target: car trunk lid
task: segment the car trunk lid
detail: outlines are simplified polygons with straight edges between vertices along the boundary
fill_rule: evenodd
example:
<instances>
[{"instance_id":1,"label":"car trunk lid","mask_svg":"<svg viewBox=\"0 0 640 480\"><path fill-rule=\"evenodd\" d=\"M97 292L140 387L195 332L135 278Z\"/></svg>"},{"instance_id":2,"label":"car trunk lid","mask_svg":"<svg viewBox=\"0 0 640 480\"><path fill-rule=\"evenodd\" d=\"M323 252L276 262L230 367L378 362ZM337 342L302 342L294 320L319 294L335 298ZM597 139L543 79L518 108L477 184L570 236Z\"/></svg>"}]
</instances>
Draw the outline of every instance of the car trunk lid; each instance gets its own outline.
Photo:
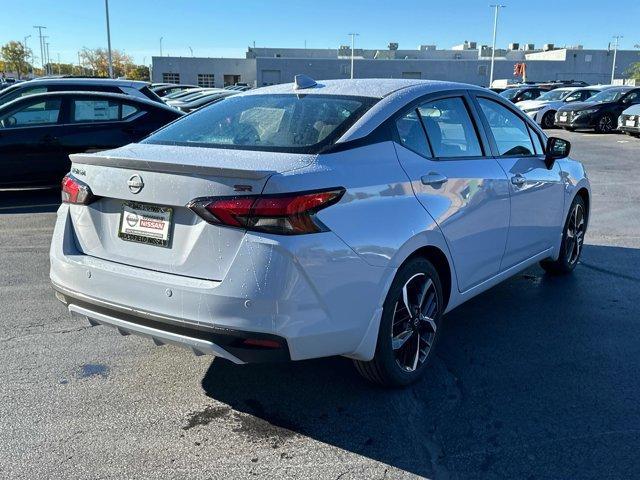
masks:
<instances>
[{"instance_id":1,"label":"car trunk lid","mask_svg":"<svg viewBox=\"0 0 640 480\"><path fill-rule=\"evenodd\" d=\"M204 197L260 194L271 175L301 168L313 162L315 155L289 154L285 153L144 144L134 144L97 154L72 154L72 175L88 185L97 200L88 205L71 205L70 210L77 246L84 254L107 260L157 271L198 278L222 280L233 260L244 236L244 230L209 224L187 207L191 200ZM166 235L166 239L148 240L147 235L153 235L157 225L159 235ZM139 236L143 219L145 227ZM140 243L141 238L148 243Z\"/></svg>"}]
</instances>

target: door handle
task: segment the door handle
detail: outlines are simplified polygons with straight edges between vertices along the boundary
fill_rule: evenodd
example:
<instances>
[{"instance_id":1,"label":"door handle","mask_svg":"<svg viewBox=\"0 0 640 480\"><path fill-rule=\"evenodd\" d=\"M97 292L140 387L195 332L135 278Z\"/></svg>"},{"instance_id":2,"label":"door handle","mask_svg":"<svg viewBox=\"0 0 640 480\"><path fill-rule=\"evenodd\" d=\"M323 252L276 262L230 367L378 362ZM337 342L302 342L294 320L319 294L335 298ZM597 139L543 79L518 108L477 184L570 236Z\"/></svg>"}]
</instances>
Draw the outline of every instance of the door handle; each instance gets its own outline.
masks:
<instances>
[{"instance_id":1,"label":"door handle","mask_svg":"<svg viewBox=\"0 0 640 480\"><path fill-rule=\"evenodd\" d=\"M511 177L511 183L514 185L519 187L524 185L527 181L525 177L520 174L516 174L515 176Z\"/></svg>"},{"instance_id":2,"label":"door handle","mask_svg":"<svg viewBox=\"0 0 640 480\"><path fill-rule=\"evenodd\" d=\"M425 185L429 185L437 187L441 186L444 183L449 179L445 176L436 172L430 172L430 173L421 177L421 182Z\"/></svg>"}]
</instances>

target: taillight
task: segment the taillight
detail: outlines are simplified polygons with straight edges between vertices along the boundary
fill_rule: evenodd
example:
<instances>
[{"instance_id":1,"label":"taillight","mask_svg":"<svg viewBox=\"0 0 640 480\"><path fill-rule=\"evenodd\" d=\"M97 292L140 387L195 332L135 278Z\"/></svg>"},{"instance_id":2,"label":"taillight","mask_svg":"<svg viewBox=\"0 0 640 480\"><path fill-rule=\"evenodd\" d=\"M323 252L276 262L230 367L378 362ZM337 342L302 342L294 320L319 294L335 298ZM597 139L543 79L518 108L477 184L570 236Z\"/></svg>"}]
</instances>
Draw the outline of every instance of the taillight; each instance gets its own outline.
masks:
<instances>
[{"instance_id":1,"label":"taillight","mask_svg":"<svg viewBox=\"0 0 640 480\"><path fill-rule=\"evenodd\" d=\"M62 179L62 190L61 197L63 203L78 204L85 205L90 203L94 197L88 185L69 174Z\"/></svg>"},{"instance_id":2,"label":"taillight","mask_svg":"<svg viewBox=\"0 0 640 480\"><path fill-rule=\"evenodd\" d=\"M326 231L326 227L314 216L318 211L339 201L345 191L342 187L329 190L276 195L202 198L191 202L187 206L209 223L271 233L290 235L314 233Z\"/></svg>"}]
</instances>

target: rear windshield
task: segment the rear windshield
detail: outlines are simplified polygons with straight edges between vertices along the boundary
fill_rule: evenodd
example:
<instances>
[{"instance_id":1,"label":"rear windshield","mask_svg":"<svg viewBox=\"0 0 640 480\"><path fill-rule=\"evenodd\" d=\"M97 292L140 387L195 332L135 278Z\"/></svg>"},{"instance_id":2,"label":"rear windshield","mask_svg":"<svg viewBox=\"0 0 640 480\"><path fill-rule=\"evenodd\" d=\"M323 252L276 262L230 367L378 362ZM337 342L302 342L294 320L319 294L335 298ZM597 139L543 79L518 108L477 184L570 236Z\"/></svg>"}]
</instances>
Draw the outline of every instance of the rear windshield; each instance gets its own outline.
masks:
<instances>
[{"instance_id":1,"label":"rear windshield","mask_svg":"<svg viewBox=\"0 0 640 480\"><path fill-rule=\"evenodd\" d=\"M233 96L197 111L169 125L147 138L143 143L171 145L186 145L223 148L289 152L296 153L317 153L334 142L365 112L375 103L376 99L365 97L318 95L275 94L262 95Z\"/></svg>"}]
</instances>

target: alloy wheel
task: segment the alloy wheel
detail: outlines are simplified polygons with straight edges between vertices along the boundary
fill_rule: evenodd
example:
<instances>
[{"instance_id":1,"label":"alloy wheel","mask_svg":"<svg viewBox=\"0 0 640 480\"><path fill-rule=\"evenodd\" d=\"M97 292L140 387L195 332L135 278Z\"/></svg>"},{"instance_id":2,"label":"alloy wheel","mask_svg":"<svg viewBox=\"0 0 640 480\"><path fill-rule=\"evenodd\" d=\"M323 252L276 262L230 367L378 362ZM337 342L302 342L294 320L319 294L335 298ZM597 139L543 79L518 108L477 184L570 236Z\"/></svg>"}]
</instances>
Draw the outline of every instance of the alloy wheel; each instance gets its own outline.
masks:
<instances>
[{"instance_id":1,"label":"alloy wheel","mask_svg":"<svg viewBox=\"0 0 640 480\"><path fill-rule=\"evenodd\" d=\"M605 115L600 118L600 119L598 123L600 131L604 133L606 133L610 132L613 128L613 122L610 116L609 115Z\"/></svg>"},{"instance_id":2,"label":"alloy wheel","mask_svg":"<svg viewBox=\"0 0 640 480\"><path fill-rule=\"evenodd\" d=\"M436 288L432 280L423 273L417 273L406 282L402 289L402 298L397 301L395 305L392 323L392 348L396 362L404 371L411 372L415 371L418 366L426 361L435 339L437 328L436 319L439 311L438 298Z\"/></svg>"},{"instance_id":3,"label":"alloy wheel","mask_svg":"<svg viewBox=\"0 0 640 480\"><path fill-rule=\"evenodd\" d=\"M565 245L565 250L566 260L569 265L573 265L579 258L583 245L585 229L585 221L584 210L581 204L577 203L575 206L570 216L566 234Z\"/></svg>"}]
</instances>

